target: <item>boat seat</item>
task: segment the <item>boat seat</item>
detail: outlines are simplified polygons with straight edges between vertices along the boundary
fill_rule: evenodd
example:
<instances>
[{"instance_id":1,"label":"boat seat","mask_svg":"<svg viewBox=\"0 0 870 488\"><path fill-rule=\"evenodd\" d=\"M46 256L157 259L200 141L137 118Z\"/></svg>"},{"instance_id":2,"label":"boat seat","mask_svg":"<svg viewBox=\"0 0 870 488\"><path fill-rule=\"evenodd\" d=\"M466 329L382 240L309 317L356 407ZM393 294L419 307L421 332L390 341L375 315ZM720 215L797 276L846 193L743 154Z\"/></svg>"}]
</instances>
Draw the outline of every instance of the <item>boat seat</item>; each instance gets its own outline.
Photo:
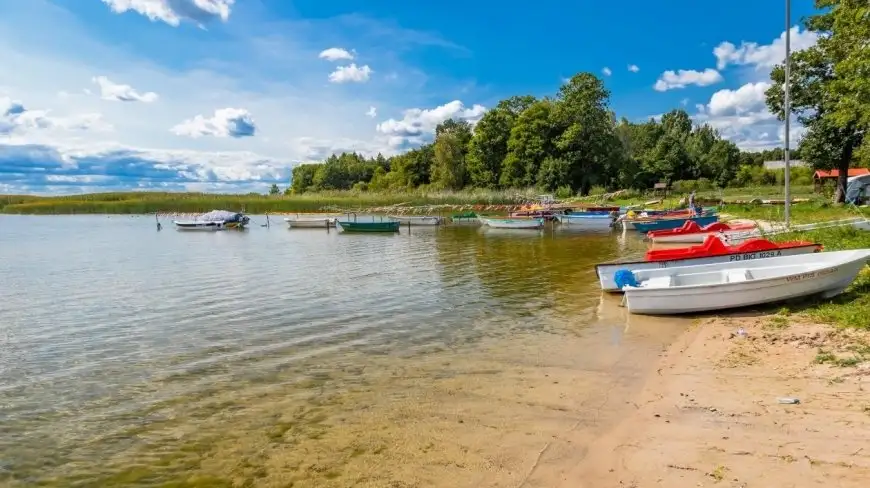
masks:
<instances>
[{"instance_id":1,"label":"boat seat","mask_svg":"<svg viewBox=\"0 0 870 488\"><path fill-rule=\"evenodd\" d=\"M650 278L644 281L643 286L651 288L662 288L671 287L673 282L673 277L669 275L667 276L663 276Z\"/></svg>"},{"instance_id":2,"label":"boat seat","mask_svg":"<svg viewBox=\"0 0 870 488\"><path fill-rule=\"evenodd\" d=\"M742 282L754 279L749 269L741 268L743 269L736 269L724 270L725 278L725 282L729 283Z\"/></svg>"}]
</instances>

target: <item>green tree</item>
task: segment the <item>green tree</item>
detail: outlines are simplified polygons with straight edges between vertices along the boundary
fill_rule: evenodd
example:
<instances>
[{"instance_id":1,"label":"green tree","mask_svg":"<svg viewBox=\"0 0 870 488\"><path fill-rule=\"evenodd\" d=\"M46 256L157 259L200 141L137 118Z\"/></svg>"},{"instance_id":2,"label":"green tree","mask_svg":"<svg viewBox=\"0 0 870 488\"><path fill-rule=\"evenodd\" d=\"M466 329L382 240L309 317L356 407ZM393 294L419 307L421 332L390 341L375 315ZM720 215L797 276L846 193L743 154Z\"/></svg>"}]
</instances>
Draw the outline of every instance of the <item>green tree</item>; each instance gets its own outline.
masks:
<instances>
[{"instance_id":1,"label":"green tree","mask_svg":"<svg viewBox=\"0 0 870 488\"><path fill-rule=\"evenodd\" d=\"M281 193L279 188L278 185L273 183L270 188L269 193L271 195L278 195Z\"/></svg>"},{"instance_id":2,"label":"green tree","mask_svg":"<svg viewBox=\"0 0 870 488\"><path fill-rule=\"evenodd\" d=\"M434 159L431 172L433 185L442 188L456 190L461 189L466 185L465 150L461 131L446 131L438 135L434 144Z\"/></svg>"},{"instance_id":3,"label":"green tree","mask_svg":"<svg viewBox=\"0 0 870 488\"><path fill-rule=\"evenodd\" d=\"M487 112L475 127L474 133L468 146L467 166L471 184L477 187L492 188L498 186L502 164L508 152L508 141L515 116L510 110L498 107Z\"/></svg>"},{"instance_id":4,"label":"green tree","mask_svg":"<svg viewBox=\"0 0 870 488\"><path fill-rule=\"evenodd\" d=\"M816 5L821 11L805 20L806 29L821 34L816 46L791 54L790 96L791 112L808 129L801 144L801 154L817 169L837 169L840 173L834 198L835 202L844 202L849 167L856 149L863 143L864 133L854 118L847 120L838 119L836 111L838 107L835 66L847 57L847 48L841 45L835 30L836 15L843 13L838 9L840 2L833 0L817 0ZM766 93L767 103L770 108L782 121L785 117L784 106L784 87L785 79L784 66L778 64L771 73L772 85Z\"/></svg>"},{"instance_id":5,"label":"green tree","mask_svg":"<svg viewBox=\"0 0 870 488\"><path fill-rule=\"evenodd\" d=\"M499 182L502 187L509 188L529 187L536 184L539 168L544 159L553 154L553 130L551 116L553 108L553 102L549 100L540 100L530 105L519 114L510 132L507 147L508 152L503 161Z\"/></svg>"},{"instance_id":6,"label":"green tree","mask_svg":"<svg viewBox=\"0 0 870 488\"><path fill-rule=\"evenodd\" d=\"M870 129L870 3L866 0L816 0L817 7L830 10L830 35L831 48L837 50L837 57L834 67L835 78L831 84L832 92L836 94L834 100L833 117L838 126L845 128L856 126Z\"/></svg>"},{"instance_id":7,"label":"green tree","mask_svg":"<svg viewBox=\"0 0 870 488\"><path fill-rule=\"evenodd\" d=\"M608 164L615 159L614 151L619 151L618 140L615 135L612 115L607 107L609 92L605 89L602 81L591 73L579 73L561 87L553 111L554 128L558 135L555 140L557 156L569 163L570 170L565 184L583 195L587 194L593 185L605 181L605 170Z\"/></svg>"}]
</instances>

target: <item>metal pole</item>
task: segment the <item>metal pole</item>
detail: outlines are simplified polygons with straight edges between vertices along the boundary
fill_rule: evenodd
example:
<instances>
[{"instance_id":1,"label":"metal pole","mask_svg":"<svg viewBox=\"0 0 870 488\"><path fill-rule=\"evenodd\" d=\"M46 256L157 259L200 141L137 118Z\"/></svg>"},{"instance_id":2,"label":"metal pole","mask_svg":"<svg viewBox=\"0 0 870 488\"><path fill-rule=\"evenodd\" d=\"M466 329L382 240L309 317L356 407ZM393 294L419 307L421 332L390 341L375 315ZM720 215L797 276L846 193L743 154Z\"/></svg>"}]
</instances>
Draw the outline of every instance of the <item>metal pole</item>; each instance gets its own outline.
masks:
<instances>
[{"instance_id":1,"label":"metal pole","mask_svg":"<svg viewBox=\"0 0 870 488\"><path fill-rule=\"evenodd\" d=\"M790 22L791 0L786 0L786 21L785 44L785 75L784 98L785 126L784 156L785 170L784 176L785 192L785 199L784 216L786 228L790 225L790 157L789 153L790 145L790 39Z\"/></svg>"}]
</instances>

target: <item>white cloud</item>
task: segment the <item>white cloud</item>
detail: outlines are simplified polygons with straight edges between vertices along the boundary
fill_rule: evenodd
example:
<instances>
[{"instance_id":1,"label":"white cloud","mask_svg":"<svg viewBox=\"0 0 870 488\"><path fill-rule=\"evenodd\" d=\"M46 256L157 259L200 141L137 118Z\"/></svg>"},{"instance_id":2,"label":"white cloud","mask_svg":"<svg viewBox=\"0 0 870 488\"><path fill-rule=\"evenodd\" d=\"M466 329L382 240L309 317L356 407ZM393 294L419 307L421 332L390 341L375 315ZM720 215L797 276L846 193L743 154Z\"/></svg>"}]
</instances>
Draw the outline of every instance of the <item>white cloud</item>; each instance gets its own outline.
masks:
<instances>
[{"instance_id":1,"label":"white cloud","mask_svg":"<svg viewBox=\"0 0 870 488\"><path fill-rule=\"evenodd\" d=\"M744 84L736 90L727 89L719 90L713 94L707 107L707 112L712 115L716 116L723 115L740 115L759 112L766 108L766 100L765 93L772 85L766 82Z\"/></svg>"},{"instance_id":2,"label":"white cloud","mask_svg":"<svg viewBox=\"0 0 870 488\"><path fill-rule=\"evenodd\" d=\"M171 130L174 134L196 138L203 136L226 137L239 138L253 136L256 131L256 124L248 111L244 109L229 108L215 110L213 117L206 117L198 115L175 126Z\"/></svg>"},{"instance_id":3,"label":"white cloud","mask_svg":"<svg viewBox=\"0 0 870 488\"><path fill-rule=\"evenodd\" d=\"M628 65L628 70L631 72L636 73L640 71L640 69L637 65L633 64L629 64L631 65Z\"/></svg>"},{"instance_id":4,"label":"white cloud","mask_svg":"<svg viewBox=\"0 0 870 488\"><path fill-rule=\"evenodd\" d=\"M612 71L609 67L605 67L602 69L602 73L606 76L610 76L612 75Z\"/></svg>"},{"instance_id":5,"label":"white cloud","mask_svg":"<svg viewBox=\"0 0 870 488\"><path fill-rule=\"evenodd\" d=\"M359 83L368 81L373 71L367 64L359 67L354 63L349 64L351 65L337 67L336 70L329 75L329 81L333 83L340 83L355 82Z\"/></svg>"},{"instance_id":6,"label":"white cloud","mask_svg":"<svg viewBox=\"0 0 870 488\"><path fill-rule=\"evenodd\" d=\"M52 117L47 110L29 110L22 103L5 96L0 96L0 136L21 136L36 131L53 129L65 131L108 130L112 127L104 123L100 114L94 113L86 113L73 117Z\"/></svg>"},{"instance_id":7,"label":"white cloud","mask_svg":"<svg viewBox=\"0 0 870 488\"><path fill-rule=\"evenodd\" d=\"M105 100L128 102L139 102L150 103L156 101L159 96L153 92L138 93L132 86L124 84L118 84L114 83L105 76L93 77L92 82L100 86L101 97Z\"/></svg>"},{"instance_id":8,"label":"white cloud","mask_svg":"<svg viewBox=\"0 0 870 488\"><path fill-rule=\"evenodd\" d=\"M147 17L152 21L161 21L173 26L178 26L182 20L187 20L201 25L211 20L218 19L225 22L229 17L235 0L102 0L113 12L121 14L131 10Z\"/></svg>"},{"instance_id":9,"label":"white cloud","mask_svg":"<svg viewBox=\"0 0 870 488\"><path fill-rule=\"evenodd\" d=\"M784 123L780 121L767 109L764 92L771 86L766 81L756 83L748 83L735 90L725 89L714 92L708 104L696 104L697 113L692 117L697 123L708 124L719 132L725 138L732 141L744 150L760 150L781 147L784 142ZM793 148L797 145L800 135L804 133L804 129L793 117L790 138Z\"/></svg>"},{"instance_id":10,"label":"white cloud","mask_svg":"<svg viewBox=\"0 0 870 488\"><path fill-rule=\"evenodd\" d=\"M391 118L377 125L377 131L387 137L388 144L392 147L399 147L404 145L421 143L434 133L438 124L449 119L455 119L464 120L474 124L481 119L486 110L484 106L477 104L468 109L460 100L455 100L432 109L422 109L416 108L405 110L402 119L398 120Z\"/></svg>"},{"instance_id":11,"label":"white cloud","mask_svg":"<svg viewBox=\"0 0 870 488\"><path fill-rule=\"evenodd\" d=\"M366 113L367 116L373 118L377 116L377 108L373 106L371 106Z\"/></svg>"},{"instance_id":12,"label":"white cloud","mask_svg":"<svg viewBox=\"0 0 870 488\"><path fill-rule=\"evenodd\" d=\"M760 70L768 70L774 66L783 62L785 58L785 31L768 45L760 45L755 42L741 42L739 48L730 42L723 42L714 48L713 53L717 60L717 68L721 70L730 65L751 65ZM818 34L811 31L801 31L797 25L790 29L791 52L801 51L815 45L818 40Z\"/></svg>"},{"instance_id":13,"label":"white cloud","mask_svg":"<svg viewBox=\"0 0 870 488\"><path fill-rule=\"evenodd\" d=\"M679 89L684 88L690 85L707 86L717 83L722 82L723 78L719 72L713 69L709 68L701 72L692 70L665 71L655 83L654 88L657 91L666 91L672 89Z\"/></svg>"},{"instance_id":14,"label":"white cloud","mask_svg":"<svg viewBox=\"0 0 870 488\"><path fill-rule=\"evenodd\" d=\"M348 60L354 60L354 55L350 51L340 48L332 47L334 48L329 48L319 53L318 57L329 61Z\"/></svg>"},{"instance_id":15,"label":"white cloud","mask_svg":"<svg viewBox=\"0 0 870 488\"><path fill-rule=\"evenodd\" d=\"M390 51L400 41L402 51L423 45L462 54L462 48L436 37L357 16L301 21L257 18L255 8L221 27L219 35L168 28L145 21L125 22L125 28L96 32L82 16L51 0L28 0L0 14L0 61L16 70L0 70L0 97L5 97L0 120L0 165L24 169L0 173L1 187L15 193L89 191L111 188L153 188L182 190L191 184L222 191L266 191L268 187L251 187L275 177L285 182L294 164L324 157L334 151L353 150L369 155L391 155L408 145L388 145L393 136L377 131L367 110L376 106L377 122L408 107L432 107L431 78ZM356 47L371 52L384 73L403 73L388 83L369 83L363 91L323 90L323 61L317 56L326 46L341 46L352 30ZM118 82L159 94L159 103L102 103L93 95L102 96L102 90L91 84L95 73ZM465 81L439 77L437 89L458 98ZM231 106L251 117L256 137L240 137L249 121L243 116L214 110ZM56 169L64 161L81 166L84 176ZM28 110L23 114L6 114L16 99ZM90 176L110 174L112 182L99 182ZM166 133L173 130L192 137L173 137ZM45 174L68 177L50 181ZM166 5L179 6L182 0L170 0ZM131 44L124 40L132 37L144 41ZM144 42L158 36L159 43Z\"/></svg>"},{"instance_id":16,"label":"white cloud","mask_svg":"<svg viewBox=\"0 0 870 488\"><path fill-rule=\"evenodd\" d=\"M687 98L683 98L680 102L682 106L687 106L690 100Z\"/></svg>"}]
</instances>

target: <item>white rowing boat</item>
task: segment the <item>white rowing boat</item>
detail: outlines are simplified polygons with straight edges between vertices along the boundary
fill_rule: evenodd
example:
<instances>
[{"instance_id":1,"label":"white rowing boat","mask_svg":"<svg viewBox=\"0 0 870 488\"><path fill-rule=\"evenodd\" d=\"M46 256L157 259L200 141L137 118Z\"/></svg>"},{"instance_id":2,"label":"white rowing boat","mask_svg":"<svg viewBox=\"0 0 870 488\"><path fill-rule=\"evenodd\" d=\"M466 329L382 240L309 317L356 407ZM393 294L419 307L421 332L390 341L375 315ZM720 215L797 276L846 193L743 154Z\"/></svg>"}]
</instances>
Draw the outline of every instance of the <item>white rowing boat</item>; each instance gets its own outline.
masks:
<instances>
[{"instance_id":1,"label":"white rowing boat","mask_svg":"<svg viewBox=\"0 0 870 488\"><path fill-rule=\"evenodd\" d=\"M616 280L621 283L628 281L622 288L625 294L626 305L630 312L640 314L675 314L708 311L771 303L783 300L814 295L830 298L844 291L852 282L870 258L870 249L817 253L749 261L737 261L704 265L646 270L617 275Z\"/></svg>"},{"instance_id":2,"label":"white rowing boat","mask_svg":"<svg viewBox=\"0 0 870 488\"><path fill-rule=\"evenodd\" d=\"M815 243L808 243L804 245L768 250L764 250L749 252L740 251L732 253L709 256L700 256L680 259L653 261L619 262L604 263L596 265L596 271L602 291L613 293L621 291L615 280L616 273L620 270L626 269L633 272L687 266L693 266L734 262L742 262L786 256L793 256L818 252L821 246Z\"/></svg>"},{"instance_id":3,"label":"white rowing boat","mask_svg":"<svg viewBox=\"0 0 870 488\"><path fill-rule=\"evenodd\" d=\"M436 226L442 224L442 218L438 216L387 216L392 220L400 222L402 225L423 226Z\"/></svg>"},{"instance_id":4,"label":"white rowing boat","mask_svg":"<svg viewBox=\"0 0 870 488\"><path fill-rule=\"evenodd\" d=\"M250 221L249 217L241 213L218 210L213 211L200 215L193 220L179 221L174 220L173 222L177 230L192 231L218 231L230 229L243 229Z\"/></svg>"},{"instance_id":5,"label":"white rowing boat","mask_svg":"<svg viewBox=\"0 0 870 488\"><path fill-rule=\"evenodd\" d=\"M578 214L565 214L561 215L556 215L556 219L563 225L569 225L573 227L595 229L608 229L612 227L614 218L607 214L590 214L586 215Z\"/></svg>"},{"instance_id":6,"label":"white rowing boat","mask_svg":"<svg viewBox=\"0 0 870 488\"><path fill-rule=\"evenodd\" d=\"M538 229L542 228L544 224L544 218L530 219L498 219L478 217L482 224L493 228L506 229Z\"/></svg>"},{"instance_id":7,"label":"white rowing boat","mask_svg":"<svg viewBox=\"0 0 870 488\"><path fill-rule=\"evenodd\" d=\"M335 227L335 223L336 219L333 217L289 217L284 219L290 228L320 228Z\"/></svg>"}]
</instances>

